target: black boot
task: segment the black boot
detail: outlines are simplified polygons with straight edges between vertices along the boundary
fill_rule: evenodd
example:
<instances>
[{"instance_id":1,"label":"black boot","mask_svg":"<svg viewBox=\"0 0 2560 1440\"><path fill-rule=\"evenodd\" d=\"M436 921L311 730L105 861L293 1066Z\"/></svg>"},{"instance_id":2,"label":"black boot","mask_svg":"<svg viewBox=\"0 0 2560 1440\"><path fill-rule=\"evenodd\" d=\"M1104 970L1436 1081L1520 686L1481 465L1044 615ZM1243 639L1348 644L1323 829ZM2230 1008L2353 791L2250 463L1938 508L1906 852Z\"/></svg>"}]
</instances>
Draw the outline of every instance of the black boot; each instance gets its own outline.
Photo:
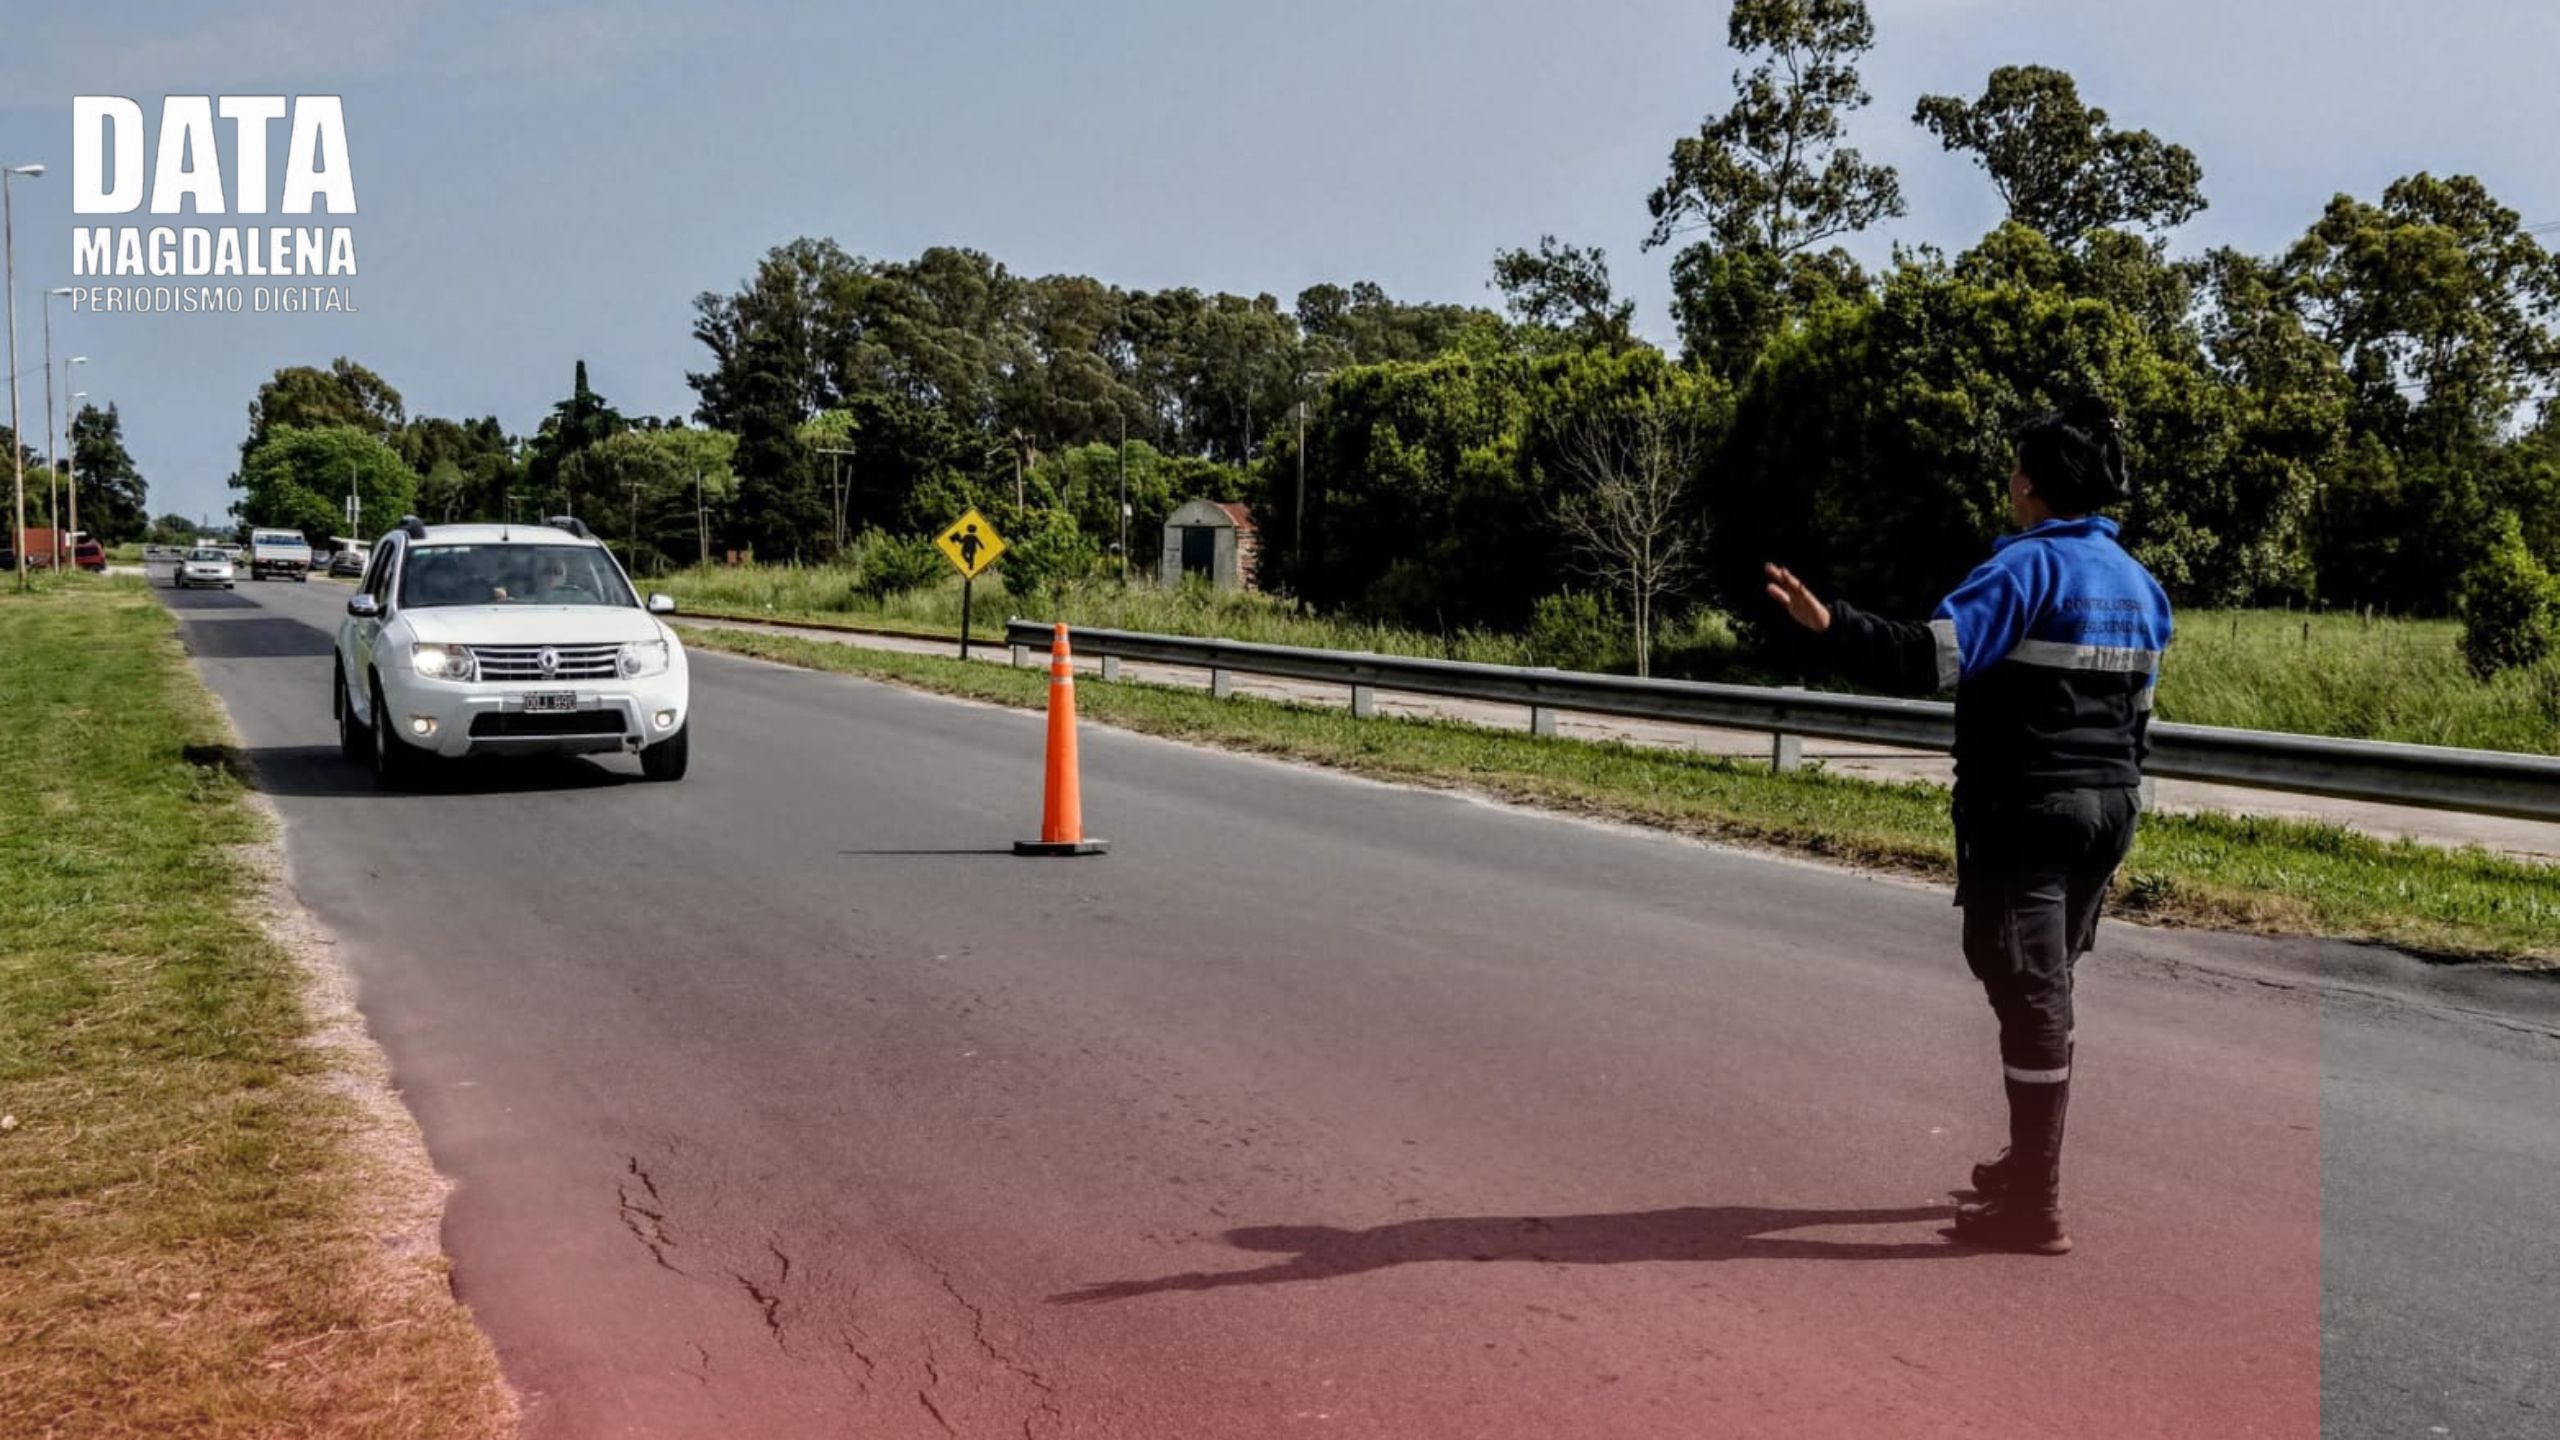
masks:
<instances>
[{"instance_id":1,"label":"black boot","mask_svg":"<svg viewBox=\"0 0 2560 1440\"><path fill-rule=\"evenodd\" d=\"M2006 1194L2029 1176L2032 1168L2015 1158L2022 1153L2015 1143L2017 1124L2023 1102L2032 1097L2022 1097L2020 1082L2003 1080L2012 1120L2013 1144L2004 1148L1994 1160L1976 1163L1971 1170L1971 1188L1978 1199L1989 1200ZM2058 1100L2054 1126L2057 1147L2062 1122L2061 1109L2067 1107L2067 1094ZM2066 1045L2065 1069L2076 1064L2076 1045Z\"/></svg>"},{"instance_id":2,"label":"black boot","mask_svg":"<svg viewBox=\"0 0 2560 1440\"><path fill-rule=\"evenodd\" d=\"M1989 1248L2050 1255L2067 1254L2073 1244L2064 1230L2058 1200L2061 1144L2069 1083L2027 1084L2011 1081L2008 1086L2011 1105L2012 1145L1999 1160L1977 1168L1977 1188L1985 1198L1959 1207L1954 1230L1959 1240ZM1995 1181L1994 1187L1981 1185L1983 1178Z\"/></svg>"}]
</instances>

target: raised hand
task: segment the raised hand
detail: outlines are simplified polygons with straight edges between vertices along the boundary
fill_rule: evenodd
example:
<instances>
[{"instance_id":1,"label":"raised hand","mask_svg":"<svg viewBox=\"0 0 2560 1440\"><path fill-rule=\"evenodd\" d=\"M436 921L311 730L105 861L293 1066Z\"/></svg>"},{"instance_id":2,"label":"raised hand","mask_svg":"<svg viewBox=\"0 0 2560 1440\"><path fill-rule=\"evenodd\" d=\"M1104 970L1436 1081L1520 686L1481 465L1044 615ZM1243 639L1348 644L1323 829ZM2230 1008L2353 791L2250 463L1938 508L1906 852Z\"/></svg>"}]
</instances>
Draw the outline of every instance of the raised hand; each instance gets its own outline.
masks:
<instances>
[{"instance_id":1,"label":"raised hand","mask_svg":"<svg viewBox=\"0 0 2560 1440\"><path fill-rule=\"evenodd\" d=\"M1785 609L1791 619L1812 632L1821 633L1829 628L1832 619L1830 609L1791 571L1772 563L1763 567L1770 584L1766 585L1767 594Z\"/></svg>"}]
</instances>

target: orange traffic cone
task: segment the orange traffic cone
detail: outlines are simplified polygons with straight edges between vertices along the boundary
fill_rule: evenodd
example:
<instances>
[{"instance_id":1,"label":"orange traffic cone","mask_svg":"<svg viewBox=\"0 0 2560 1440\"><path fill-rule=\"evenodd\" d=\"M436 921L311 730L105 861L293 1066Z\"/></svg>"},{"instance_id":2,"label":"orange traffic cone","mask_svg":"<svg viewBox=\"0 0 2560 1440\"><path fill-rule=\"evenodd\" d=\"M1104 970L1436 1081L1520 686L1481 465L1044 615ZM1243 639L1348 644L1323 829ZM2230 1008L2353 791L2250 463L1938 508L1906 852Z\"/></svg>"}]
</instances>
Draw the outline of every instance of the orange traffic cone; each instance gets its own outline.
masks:
<instances>
[{"instance_id":1,"label":"orange traffic cone","mask_svg":"<svg viewBox=\"0 0 2560 1440\"><path fill-rule=\"evenodd\" d=\"M1062 856L1103 854L1108 850L1108 841L1083 838L1073 676L1067 625L1058 623L1054 633L1048 711L1047 763L1041 840L1015 842L1014 853L1021 856Z\"/></svg>"}]
</instances>

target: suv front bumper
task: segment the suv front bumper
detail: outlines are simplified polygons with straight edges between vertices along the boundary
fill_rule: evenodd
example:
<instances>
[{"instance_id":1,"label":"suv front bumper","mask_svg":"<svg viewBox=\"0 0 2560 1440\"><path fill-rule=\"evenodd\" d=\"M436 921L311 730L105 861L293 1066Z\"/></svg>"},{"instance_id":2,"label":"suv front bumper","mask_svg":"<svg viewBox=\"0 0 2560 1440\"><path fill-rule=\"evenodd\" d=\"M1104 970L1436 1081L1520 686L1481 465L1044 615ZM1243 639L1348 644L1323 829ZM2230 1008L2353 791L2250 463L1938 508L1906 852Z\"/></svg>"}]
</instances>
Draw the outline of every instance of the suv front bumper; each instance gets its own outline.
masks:
<instances>
[{"instance_id":1,"label":"suv front bumper","mask_svg":"<svg viewBox=\"0 0 2560 1440\"><path fill-rule=\"evenodd\" d=\"M627 679L566 681L553 684L437 681L411 675L396 683L386 677L383 706L399 737L411 746L449 758L475 754L559 754L635 752L682 732L689 716L689 682L680 661L663 675ZM575 709L565 711L529 711L526 695L573 693Z\"/></svg>"}]
</instances>

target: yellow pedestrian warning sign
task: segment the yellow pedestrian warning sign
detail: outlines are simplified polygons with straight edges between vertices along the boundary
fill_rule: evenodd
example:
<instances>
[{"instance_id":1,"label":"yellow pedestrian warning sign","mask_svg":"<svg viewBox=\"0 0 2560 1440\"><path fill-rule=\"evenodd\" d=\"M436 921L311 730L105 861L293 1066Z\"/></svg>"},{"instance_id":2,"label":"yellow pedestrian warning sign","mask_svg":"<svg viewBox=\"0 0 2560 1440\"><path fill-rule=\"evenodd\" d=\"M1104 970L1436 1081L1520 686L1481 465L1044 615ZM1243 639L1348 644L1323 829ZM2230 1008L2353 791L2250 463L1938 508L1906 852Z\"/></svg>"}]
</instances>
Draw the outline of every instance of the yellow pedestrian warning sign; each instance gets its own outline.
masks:
<instances>
[{"instance_id":1,"label":"yellow pedestrian warning sign","mask_svg":"<svg viewBox=\"0 0 2560 1440\"><path fill-rule=\"evenodd\" d=\"M993 527L972 507L957 521L937 537L935 543L965 578L973 579L992 565L1007 547Z\"/></svg>"}]
</instances>

